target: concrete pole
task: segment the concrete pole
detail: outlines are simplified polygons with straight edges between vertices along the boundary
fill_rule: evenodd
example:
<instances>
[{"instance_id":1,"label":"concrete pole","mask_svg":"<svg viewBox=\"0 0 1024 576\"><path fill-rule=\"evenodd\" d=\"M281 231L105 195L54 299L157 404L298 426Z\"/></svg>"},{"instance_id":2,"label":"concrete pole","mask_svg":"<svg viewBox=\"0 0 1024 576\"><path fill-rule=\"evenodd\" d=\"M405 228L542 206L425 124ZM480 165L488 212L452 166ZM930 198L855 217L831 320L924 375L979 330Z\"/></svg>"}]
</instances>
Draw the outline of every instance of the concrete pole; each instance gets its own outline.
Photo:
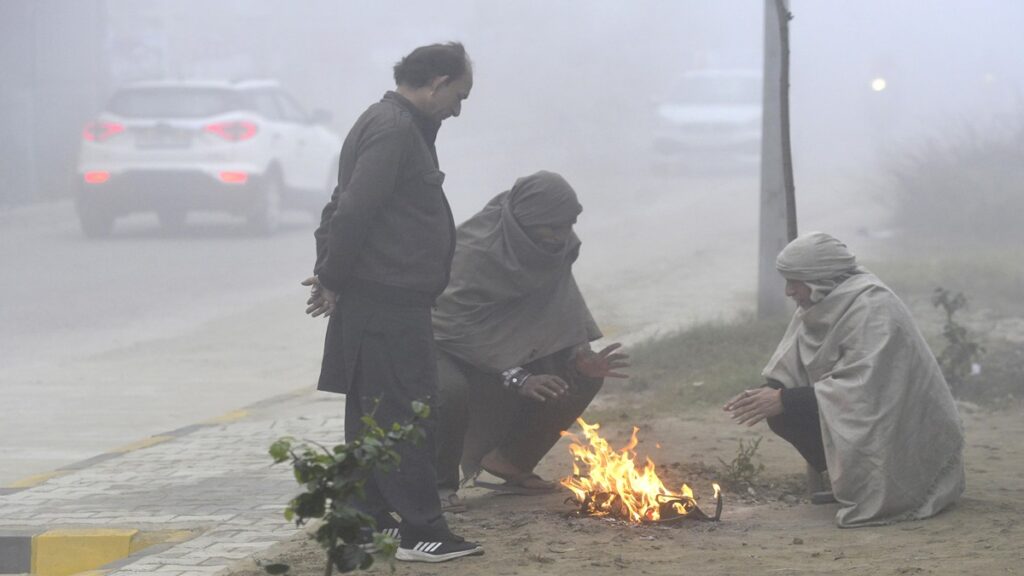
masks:
<instances>
[{"instance_id":1,"label":"concrete pole","mask_svg":"<svg viewBox=\"0 0 1024 576\"><path fill-rule=\"evenodd\" d=\"M777 317L787 313L787 301L784 294L784 281L773 266L778 252L797 235L794 189L789 130L789 108L788 104L789 74L788 23L791 16L788 9L788 0L765 0L763 100L762 125L758 295L758 318Z\"/></svg>"}]
</instances>

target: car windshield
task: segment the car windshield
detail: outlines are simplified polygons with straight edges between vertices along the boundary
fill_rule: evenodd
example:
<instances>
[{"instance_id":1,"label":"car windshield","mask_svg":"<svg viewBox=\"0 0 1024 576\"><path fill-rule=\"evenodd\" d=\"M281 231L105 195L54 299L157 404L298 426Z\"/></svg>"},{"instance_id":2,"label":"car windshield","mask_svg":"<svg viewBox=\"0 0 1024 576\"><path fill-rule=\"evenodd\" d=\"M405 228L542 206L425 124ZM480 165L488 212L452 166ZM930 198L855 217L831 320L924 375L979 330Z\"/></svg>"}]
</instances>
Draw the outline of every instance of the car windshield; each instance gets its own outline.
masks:
<instances>
[{"instance_id":1,"label":"car windshield","mask_svg":"<svg viewBox=\"0 0 1024 576\"><path fill-rule=\"evenodd\" d=\"M686 104L747 104L756 105L760 104L761 90L761 79L756 76L707 75L686 77L673 91L671 101Z\"/></svg>"},{"instance_id":2,"label":"car windshield","mask_svg":"<svg viewBox=\"0 0 1024 576\"><path fill-rule=\"evenodd\" d=\"M108 110L121 116L143 118L147 117L198 118L220 114L241 108L238 95L228 90L212 88L141 88L121 91L112 98Z\"/></svg>"}]
</instances>

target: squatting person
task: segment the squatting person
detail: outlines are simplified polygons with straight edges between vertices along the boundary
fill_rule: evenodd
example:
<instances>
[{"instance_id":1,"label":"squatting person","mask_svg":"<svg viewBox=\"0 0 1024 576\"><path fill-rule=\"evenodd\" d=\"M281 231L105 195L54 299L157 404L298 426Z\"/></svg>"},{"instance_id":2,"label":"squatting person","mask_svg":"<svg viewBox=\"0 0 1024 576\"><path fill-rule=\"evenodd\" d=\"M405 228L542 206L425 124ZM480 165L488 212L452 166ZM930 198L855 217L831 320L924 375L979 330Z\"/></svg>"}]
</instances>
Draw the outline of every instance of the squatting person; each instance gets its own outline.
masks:
<instances>
[{"instance_id":1,"label":"squatting person","mask_svg":"<svg viewBox=\"0 0 1024 576\"><path fill-rule=\"evenodd\" d=\"M799 305L788 329L763 372L767 385L734 396L724 407L738 423L754 424L765 418L771 430L794 445L811 467L829 475L834 500L840 504L835 520L840 527L872 525L931 517L957 501L964 490L963 433L959 415L949 388L934 357L904 303L874 275L858 265L854 255L836 238L816 231L793 240L777 257L776 266L786 281L786 294Z\"/></svg>"},{"instance_id":2,"label":"squatting person","mask_svg":"<svg viewBox=\"0 0 1024 576\"><path fill-rule=\"evenodd\" d=\"M518 179L511 189L496 196L481 211L459 226L451 282L432 315L439 356L440 400L438 406L438 481L444 507L455 512L463 506L455 493L460 484L460 466L468 479L482 470L505 481L497 483L478 480L475 485L516 492L548 492L556 486L533 473L537 464L593 399L606 377L626 377L617 371L628 366L627 355L617 351L617 342L593 353L588 343L602 337L578 288L571 270L582 244L572 229L582 208L572 187L558 174L543 171Z\"/></svg>"}]
</instances>

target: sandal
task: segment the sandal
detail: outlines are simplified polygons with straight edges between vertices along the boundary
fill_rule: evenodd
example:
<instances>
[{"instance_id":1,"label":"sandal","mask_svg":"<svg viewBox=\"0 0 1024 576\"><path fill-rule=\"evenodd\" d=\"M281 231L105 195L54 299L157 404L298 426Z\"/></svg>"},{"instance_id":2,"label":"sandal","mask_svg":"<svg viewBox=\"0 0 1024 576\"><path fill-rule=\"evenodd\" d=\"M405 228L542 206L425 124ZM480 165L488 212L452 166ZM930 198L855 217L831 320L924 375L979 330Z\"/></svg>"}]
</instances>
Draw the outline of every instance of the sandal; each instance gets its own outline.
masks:
<instances>
[{"instance_id":1,"label":"sandal","mask_svg":"<svg viewBox=\"0 0 1024 576\"><path fill-rule=\"evenodd\" d=\"M531 472L512 475L504 475L485 470L494 476L501 478L504 482L497 482L483 481L478 478L474 479L474 486L500 492L529 495L534 494L545 494L557 491L559 486L556 482L545 480L536 474Z\"/></svg>"},{"instance_id":2,"label":"sandal","mask_svg":"<svg viewBox=\"0 0 1024 576\"><path fill-rule=\"evenodd\" d=\"M448 490L443 490L438 492L441 505L441 509L442 513L446 512L456 514L462 513L466 511L467 507L464 501L456 492Z\"/></svg>"}]
</instances>

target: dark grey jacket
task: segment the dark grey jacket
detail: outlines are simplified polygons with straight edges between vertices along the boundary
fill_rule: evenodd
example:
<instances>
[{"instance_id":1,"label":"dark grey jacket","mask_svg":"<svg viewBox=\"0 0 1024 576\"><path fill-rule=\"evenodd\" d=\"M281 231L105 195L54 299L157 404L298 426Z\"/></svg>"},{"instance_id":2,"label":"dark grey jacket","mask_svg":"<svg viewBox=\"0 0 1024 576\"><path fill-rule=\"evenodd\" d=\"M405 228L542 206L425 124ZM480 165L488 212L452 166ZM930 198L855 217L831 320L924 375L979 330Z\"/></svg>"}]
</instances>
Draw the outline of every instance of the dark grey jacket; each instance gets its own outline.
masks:
<instances>
[{"instance_id":1,"label":"dark grey jacket","mask_svg":"<svg viewBox=\"0 0 1024 576\"><path fill-rule=\"evenodd\" d=\"M316 230L317 258L314 270L323 285L339 294L339 305L328 324L318 389L346 394L351 388L363 336L365 331L403 332L398 341L427 341L433 351L433 337L429 321L429 307L448 284L454 248L455 226L442 186L444 174L439 170L434 142L439 124L420 112L407 99L391 91L359 117L346 138L341 152L338 184ZM408 324L393 319L423 316L425 322ZM406 347L395 352L409 362L414 352ZM413 325L422 327L422 334L405 334Z\"/></svg>"},{"instance_id":2,"label":"dark grey jacket","mask_svg":"<svg viewBox=\"0 0 1024 576\"><path fill-rule=\"evenodd\" d=\"M450 208L442 188L444 175L439 169L434 141L440 124L422 113L405 98L394 92L388 92L356 121L344 142L340 158L338 184L322 213L321 224L316 231L317 259L314 270L324 286L340 294L358 287L376 292L379 285L386 291L409 292L418 300L433 301L448 284L454 248L455 227Z\"/></svg>"}]
</instances>

